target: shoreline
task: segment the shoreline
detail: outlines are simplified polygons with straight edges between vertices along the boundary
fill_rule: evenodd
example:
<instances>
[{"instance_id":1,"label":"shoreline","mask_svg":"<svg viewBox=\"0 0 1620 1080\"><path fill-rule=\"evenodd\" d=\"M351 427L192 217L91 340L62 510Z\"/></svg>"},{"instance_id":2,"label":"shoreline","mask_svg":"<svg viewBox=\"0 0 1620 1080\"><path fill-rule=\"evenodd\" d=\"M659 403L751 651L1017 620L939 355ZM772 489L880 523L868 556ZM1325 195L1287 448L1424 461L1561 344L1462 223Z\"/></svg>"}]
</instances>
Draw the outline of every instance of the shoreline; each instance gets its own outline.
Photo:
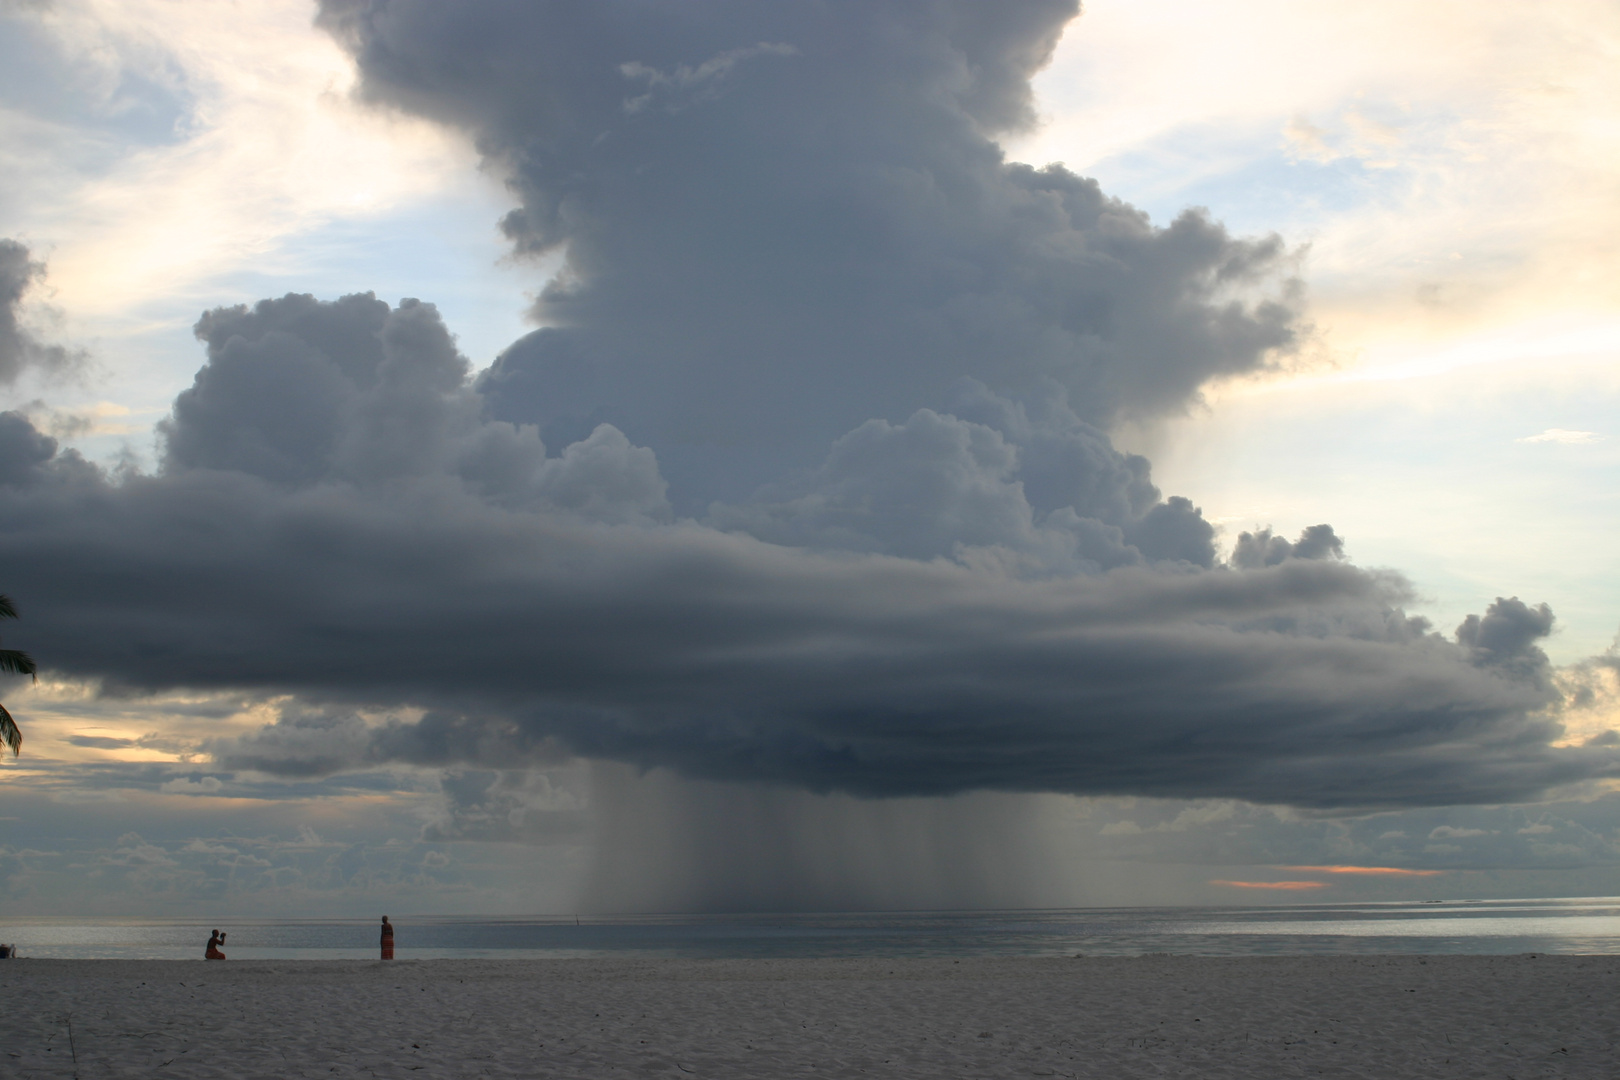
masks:
<instances>
[{"instance_id":1,"label":"shoreline","mask_svg":"<svg viewBox=\"0 0 1620 1080\"><path fill-rule=\"evenodd\" d=\"M1156 954L1137 957L906 959L674 959L120 960L28 959L0 963L0 989L9 1005L0 1018L0 1072L23 1077L82 1076L604 1076L652 1074L751 1077L788 1074L918 1076L1412 1076L1487 1074L1607 1077L1620 1056L1612 1008L1620 993L1620 956L1535 954L1512 956L1414 955L1209 957Z\"/></svg>"}]
</instances>

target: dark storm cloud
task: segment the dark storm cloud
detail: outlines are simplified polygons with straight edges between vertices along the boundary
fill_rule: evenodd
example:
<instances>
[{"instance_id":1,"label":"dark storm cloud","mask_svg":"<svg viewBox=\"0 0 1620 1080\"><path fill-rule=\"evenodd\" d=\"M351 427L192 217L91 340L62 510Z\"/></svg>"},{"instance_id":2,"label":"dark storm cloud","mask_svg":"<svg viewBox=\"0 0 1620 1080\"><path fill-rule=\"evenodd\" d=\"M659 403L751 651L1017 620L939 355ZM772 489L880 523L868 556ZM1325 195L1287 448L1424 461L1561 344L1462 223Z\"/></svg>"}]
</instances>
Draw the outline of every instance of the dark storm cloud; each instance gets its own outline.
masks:
<instances>
[{"instance_id":1,"label":"dark storm cloud","mask_svg":"<svg viewBox=\"0 0 1620 1080\"><path fill-rule=\"evenodd\" d=\"M1278 564L1290 558L1310 559L1339 558L1344 556L1344 545L1330 525L1320 524L1306 528L1296 541L1291 542L1282 537L1273 535L1269 528L1240 534L1234 548L1231 560L1233 566L1242 569L1257 569ZM1542 635L1550 631L1550 624L1541 630Z\"/></svg>"},{"instance_id":2,"label":"dark storm cloud","mask_svg":"<svg viewBox=\"0 0 1620 1080\"><path fill-rule=\"evenodd\" d=\"M60 466L60 462L52 461L57 457L58 441L36 430L28 418L17 412L0 413L0 482L11 484L25 482L33 478L38 470L49 463Z\"/></svg>"},{"instance_id":3,"label":"dark storm cloud","mask_svg":"<svg viewBox=\"0 0 1620 1080\"><path fill-rule=\"evenodd\" d=\"M359 57L368 95L468 128L523 201L505 227L521 250L565 246L569 268L538 305L548 322L475 380L430 303L296 296L207 313L196 327L208 359L163 426L161 471L108 477L10 413L0 417L0 558L27 617L15 638L46 664L126 693L186 686L292 696L274 725L208 747L221 772L311 778L401 763L450 768L442 835L514 838L539 798L506 775L576 755L714 780L876 796L949 794L977 789L1227 797L1332 808L1528 799L1551 786L1620 773L1620 746L1556 747L1558 695L1536 646L1552 616L1504 599L1452 641L1403 613L1404 583L1351 565L1331 528L1247 537L1228 567L1194 503L1158 492L1145 459L1113 448L1104 425L1120 415L1180 408L1209 378L1259 367L1300 332L1275 241L1239 241L1196 213L1161 229L1072 173L1006 164L991 136L1030 122L1029 76L1047 58L1073 3L327 4L323 19ZM1288 301L1256 299L1267 281Z\"/></svg>"},{"instance_id":4,"label":"dark storm cloud","mask_svg":"<svg viewBox=\"0 0 1620 1080\"><path fill-rule=\"evenodd\" d=\"M1547 657L1534 643L1551 632L1554 620L1552 610L1544 603L1532 607L1515 598L1499 599L1482 616L1469 614L1457 630L1458 642L1471 649L1478 663L1514 670L1521 678L1538 678L1547 668Z\"/></svg>"},{"instance_id":5,"label":"dark storm cloud","mask_svg":"<svg viewBox=\"0 0 1620 1080\"><path fill-rule=\"evenodd\" d=\"M328 304L296 296L209 314L198 325L210 358L167 422L165 471L113 480L27 436L27 420L6 416L20 460L0 491L0 547L15 595L28 598L27 646L54 668L130 691L184 686L302 694L275 725L211 748L219 768L307 778L394 762L509 769L579 754L718 779L773 782L869 795L936 794L973 789L1229 796L1325 807L1508 800L1620 768L1616 747L1551 748L1560 729L1537 712L1556 700L1532 640L1549 629L1538 612L1504 600L1448 642L1401 614L1402 583L1320 554L1307 538L1277 564L1245 571L1133 559L1104 574L1020 574L1016 560L918 558L781 545L669 517L654 457L606 425L552 457L532 429L481 418L480 401L432 306L408 301L393 309L363 295ZM966 439L990 466L1007 451L995 428L927 412L905 426ZM393 719L362 720L359 706L393 711ZM875 533L906 535L901 517Z\"/></svg>"},{"instance_id":6,"label":"dark storm cloud","mask_svg":"<svg viewBox=\"0 0 1620 1080\"><path fill-rule=\"evenodd\" d=\"M676 508L775 543L900 555L1001 561L1027 573L1068 573L1165 560L1212 565L1214 531L1186 498L1160 499L1144 459L1117 452L1099 426L1118 416L1180 408L1209 377L1259 368L1300 333L1285 256L1276 240L1239 241L1194 212L1163 228L1059 166L1037 170L1005 160L993 137L1033 123L1029 77L1045 63L1076 4L1041 0L995 7L960 3L480 5L325 4L321 21L358 57L366 96L467 128L523 204L504 223L519 251L563 250L568 267L536 305L547 327L514 345L479 381L492 415L539 426L548 441L572 442L605 421L656 452Z\"/></svg>"},{"instance_id":7,"label":"dark storm cloud","mask_svg":"<svg viewBox=\"0 0 1620 1080\"><path fill-rule=\"evenodd\" d=\"M483 420L484 402L464 386L469 369L432 305L405 299L396 309L366 293L327 303L299 295L206 313L195 330L207 347L208 361L161 427L167 472L246 476L287 491L322 482L376 488L431 476L460 481L490 504L516 509L547 507L572 510L602 520L629 521L667 518L668 509L655 457L606 425L551 458L533 428Z\"/></svg>"},{"instance_id":8,"label":"dark storm cloud","mask_svg":"<svg viewBox=\"0 0 1620 1080\"><path fill-rule=\"evenodd\" d=\"M0 237L0 386L12 385L25 370L34 369L55 375L71 372L83 363L82 354L59 345L42 342L21 323L20 312L23 298L36 281L44 275L44 264L31 260L29 248L14 240Z\"/></svg>"},{"instance_id":9,"label":"dark storm cloud","mask_svg":"<svg viewBox=\"0 0 1620 1080\"><path fill-rule=\"evenodd\" d=\"M1161 502L1146 459L1117 452L1103 432L1079 419L1058 387L1030 407L993 394L981 383L965 379L951 396L952 416L923 408L899 425L872 419L836 441L821 467L760 488L746 504L712 504L707 521L719 528L742 531L771 542L820 548L880 552L915 558L949 557L1002 562L1026 572L1090 572L1155 561L1180 561L1207 568L1214 561L1214 530L1188 500L1176 497Z\"/></svg>"},{"instance_id":10,"label":"dark storm cloud","mask_svg":"<svg viewBox=\"0 0 1620 1080\"><path fill-rule=\"evenodd\" d=\"M326 0L320 21L358 58L365 96L467 129L522 204L503 223L519 252L564 251L568 269L541 294L534 312L547 326L510 347L481 381L494 416L540 424L547 440L574 441L605 420L657 452L678 509L698 512L713 498L736 501L792 470L814 468L833 441L875 418L900 424L921 408L941 409L963 376L1017 402L1061 392L1084 423L1180 409L1210 377L1255 370L1301 333L1285 253L1276 239L1241 240L1192 210L1164 228L1059 165L1038 169L1006 161L993 137L1033 123L1030 82L1079 8L1075 0L776 3L724 0L689 3L552 3Z\"/></svg>"}]
</instances>

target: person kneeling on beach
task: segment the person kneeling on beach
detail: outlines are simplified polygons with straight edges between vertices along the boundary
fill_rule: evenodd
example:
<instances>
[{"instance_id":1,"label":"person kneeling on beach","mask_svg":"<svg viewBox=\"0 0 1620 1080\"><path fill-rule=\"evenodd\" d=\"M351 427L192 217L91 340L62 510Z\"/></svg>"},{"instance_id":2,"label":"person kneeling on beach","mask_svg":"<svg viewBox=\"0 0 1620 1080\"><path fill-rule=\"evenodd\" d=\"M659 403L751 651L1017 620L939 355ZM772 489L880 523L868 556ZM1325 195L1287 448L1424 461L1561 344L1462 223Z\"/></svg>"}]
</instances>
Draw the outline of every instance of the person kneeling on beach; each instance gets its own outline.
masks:
<instances>
[{"instance_id":1,"label":"person kneeling on beach","mask_svg":"<svg viewBox=\"0 0 1620 1080\"><path fill-rule=\"evenodd\" d=\"M227 957L221 950L226 935L215 929L207 944L205 955L206 960L223 960Z\"/></svg>"}]
</instances>

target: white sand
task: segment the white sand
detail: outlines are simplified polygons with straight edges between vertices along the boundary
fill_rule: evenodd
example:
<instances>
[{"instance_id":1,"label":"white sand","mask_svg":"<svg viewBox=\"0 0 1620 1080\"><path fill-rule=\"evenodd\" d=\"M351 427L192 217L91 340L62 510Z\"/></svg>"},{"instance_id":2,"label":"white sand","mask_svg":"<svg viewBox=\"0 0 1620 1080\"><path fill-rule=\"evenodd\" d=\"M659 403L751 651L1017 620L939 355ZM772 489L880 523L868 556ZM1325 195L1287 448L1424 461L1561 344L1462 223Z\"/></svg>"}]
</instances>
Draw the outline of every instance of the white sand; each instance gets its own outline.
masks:
<instances>
[{"instance_id":1,"label":"white sand","mask_svg":"<svg viewBox=\"0 0 1620 1080\"><path fill-rule=\"evenodd\" d=\"M695 1076L1092 1077L1620 1077L1620 957L1518 957L1200 958L1174 957L928 961L910 960L257 962L20 960L0 962L0 1075L11 1077L375 1077Z\"/></svg>"}]
</instances>

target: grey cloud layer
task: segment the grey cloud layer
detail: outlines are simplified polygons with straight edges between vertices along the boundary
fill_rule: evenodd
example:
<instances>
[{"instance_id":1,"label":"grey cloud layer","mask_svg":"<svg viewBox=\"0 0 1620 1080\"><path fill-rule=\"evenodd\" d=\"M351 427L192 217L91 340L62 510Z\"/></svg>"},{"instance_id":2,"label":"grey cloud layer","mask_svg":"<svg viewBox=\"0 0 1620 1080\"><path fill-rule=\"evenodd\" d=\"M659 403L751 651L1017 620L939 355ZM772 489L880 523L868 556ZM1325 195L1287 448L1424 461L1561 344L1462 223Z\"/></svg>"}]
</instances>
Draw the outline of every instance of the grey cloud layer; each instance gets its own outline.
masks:
<instances>
[{"instance_id":1,"label":"grey cloud layer","mask_svg":"<svg viewBox=\"0 0 1620 1080\"><path fill-rule=\"evenodd\" d=\"M1115 450L1104 430L1118 416L1180 408L1212 377L1259 368L1303 333L1278 243L1235 239L1197 213L1161 228L1076 175L1006 163L992 136L1030 122L1029 77L1048 56L1073 3L431 3L332 1L321 18L359 59L367 95L468 129L523 202L505 225L520 251L564 247L569 267L537 308L548 323L475 378L430 303L296 296L207 313L197 326L208 360L163 426L159 473L106 476L14 414L0 415L0 557L28 618L16 640L53 667L126 691L191 686L298 695L277 725L210 747L219 768L307 778L398 762L458 768L443 835L506 835L546 799L507 774L574 754L698 777L865 795L940 795L977 789L1228 797L1326 808L1524 800L1552 786L1620 773L1616 744L1556 748L1558 693L1536 641L1551 629L1551 612L1505 598L1448 640L1402 612L1403 582L1353 567L1326 524L1290 539L1247 533L1223 566L1209 525L1188 499L1160 495L1144 459Z\"/></svg>"},{"instance_id":2,"label":"grey cloud layer","mask_svg":"<svg viewBox=\"0 0 1620 1080\"><path fill-rule=\"evenodd\" d=\"M967 513L955 560L785 546L670 516L654 456L607 425L551 457L533 429L487 418L431 305L353 297L329 304L296 296L208 314L198 325L210 358L167 422L164 472L112 480L8 414L16 454L0 490L0 551L29 606L28 645L59 669L128 688L239 687L300 694L329 706L292 712L254 738L213 747L219 766L307 777L394 761L504 768L580 754L720 779L776 782L869 795L936 794L972 789L1230 796L1328 807L1515 799L1617 769L1615 747L1550 748L1558 725L1535 714L1557 699L1536 641L1551 616L1506 599L1447 642L1399 612L1403 584L1341 561L1331 529L1313 528L1273 564L1243 571L1134 556L1107 573L1029 573ZM896 429L962 435L991 461L1010 452L991 426L927 412ZM341 702L428 709L421 719L362 724ZM1145 487L1145 473L1118 455L1103 458ZM904 538L912 525L902 515L873 534ZM932 507L914 525L949 530Z\"/></svg>"},{"instance_id":3,"label":"grey cloud layer","mask_svg":"<svg viewBox=\"0 0 1620 1080\"><path fill-rule=\"evenodd\" d=\"M814 468L832 441L875 417L900 423L920 408L940 408L964 376L1016 401L1061 394L1085 423L1180 408L1209 377L1260 368L1301 333L1285 255L1276 239L1242 241L1194 211L1163 228L1059 165L1038 169L1006 161L993 137L1033 122L1029 82L1079 8L1075 0L1033 0L990 6L958 0L542 4L486 0L452 7L415 0L326 0L321 20L358 58L367 97L466 128L521 202L503 224L519 251L565 250L569 270L542 293L535 312L547 327L512 345L481 381L494 415L539 424L548 440L574 441L605 420L658 453L679 509L699 512L710 499L736 500L793 469Z\"/></svg>"},{"instance_id":4,"label":"grey cloud layer","mask_svg":"<svg viewBox=\"0 0 1620 1080\"><path fill-rule=\"evenodd\" d=\"M781 482L762 486L746 504L713 503L707 522L776 543L817 548L879 552L921 559L948 557L1002 562L1023 572L1088 572L1161 561L1177 561L1208 568L1215 559L1214 530L1186 498L1161 499L1144 458L1115 451L1104 433L1078 419L1059 394L1035 411L993 394L980 383L965 379L953 396L953 415L922 409L900 425L874 419L835 441L824 464Z\"/></svg>"}]
</instances>

